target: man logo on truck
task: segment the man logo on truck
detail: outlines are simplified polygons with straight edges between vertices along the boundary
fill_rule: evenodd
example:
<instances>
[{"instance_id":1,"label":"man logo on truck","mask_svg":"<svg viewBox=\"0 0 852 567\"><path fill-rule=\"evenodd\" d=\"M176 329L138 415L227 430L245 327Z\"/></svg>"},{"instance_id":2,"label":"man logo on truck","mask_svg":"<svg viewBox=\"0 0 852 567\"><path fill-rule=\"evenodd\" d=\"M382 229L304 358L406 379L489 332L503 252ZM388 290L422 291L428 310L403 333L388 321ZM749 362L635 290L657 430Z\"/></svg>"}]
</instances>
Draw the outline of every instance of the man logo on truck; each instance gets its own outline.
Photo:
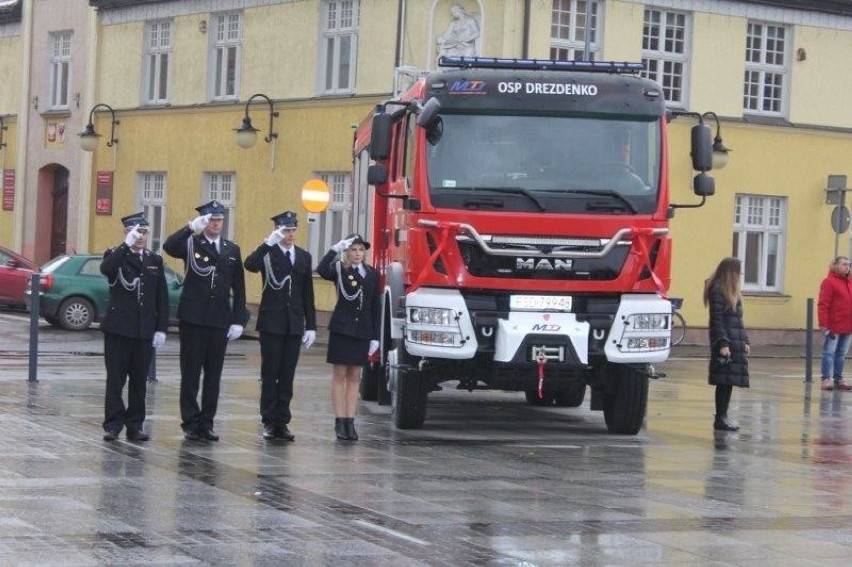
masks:
<instances>
[{"instance_id":1,"label":"man logo on truck","mask_svg":"<svg viewBox=\"0 0 852 567\"><path fill-rule=\"evenodd\" d=\"M556 259L552 260L545 258L541 258L537 260L534 258L516 258L516 271L570 271L573 266L573 260L569 259Z\"/></svg>"}]
</instances>

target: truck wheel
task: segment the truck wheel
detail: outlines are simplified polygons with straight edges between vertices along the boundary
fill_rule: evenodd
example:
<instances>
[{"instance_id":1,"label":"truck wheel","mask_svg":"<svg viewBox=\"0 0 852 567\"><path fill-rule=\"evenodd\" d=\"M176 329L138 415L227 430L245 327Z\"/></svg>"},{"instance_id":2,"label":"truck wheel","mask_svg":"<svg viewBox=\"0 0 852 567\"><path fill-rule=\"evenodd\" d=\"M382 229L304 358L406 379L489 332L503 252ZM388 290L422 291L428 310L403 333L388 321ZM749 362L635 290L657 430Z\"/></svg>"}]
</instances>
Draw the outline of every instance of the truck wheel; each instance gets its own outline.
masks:
<instances>
[{"instance_id":1,"label":"truck wheel","mask_svg":"<svg viewBox=\"0 0 852 567\"><path fill-rule=\"evenodd\" d=\"M395 348L388 353L388 376L391 387L391 412L395 427L402 429L421 429L425 420L428 391L422 382L422 377L419 371L406 369L409 357L405 352L401 341L395 341Z\"/></svg>"},{"instance_id":2,"label":"truck wheel","mask_svg":"<svg viewBox=\"0 0 852 567\"><path fill-rule=\"evenodd\" d=\"M609 386L604 393L603 408L605 420L609 433L617 434L636 435L643 424L647 406L649 380L648 376L626 365L612 364L608 366Z\"/></svg>"},{"instance_id":3,"label":"truck wheel","mask_svg":"<svg viewBox=\"0 0 852 567\"><path fill-rule=\"evenodd\" d=\"M586 392L586 385L581 385L583 386L567 391L554 393L554 402L557 407L578 407L583 404Z\"/></svg>"},{"instance_id":4,"label":"truck wheel","mask_svg":"<svg viewBox=\"0 0 852 567\"><path fill-rule=\"evenodd\" d=\"M543 392L543 397L539 398L538 392L537 388L532 390L527 390L524 392L527 403L532 406L552 406L554 403L554 394L547 392Z\"/></svg>"},{"instance_id":5,"label":"truck wheel","mask_svg":"<svg viewBox=\"0 0 852 567\"><path fill-rule=\"evenodd\" d=\"M380 364L367 362L362 368L359 389L362 401L377 401L378 395L378 388L380 372Z\"/></svg>"}]
</instances>

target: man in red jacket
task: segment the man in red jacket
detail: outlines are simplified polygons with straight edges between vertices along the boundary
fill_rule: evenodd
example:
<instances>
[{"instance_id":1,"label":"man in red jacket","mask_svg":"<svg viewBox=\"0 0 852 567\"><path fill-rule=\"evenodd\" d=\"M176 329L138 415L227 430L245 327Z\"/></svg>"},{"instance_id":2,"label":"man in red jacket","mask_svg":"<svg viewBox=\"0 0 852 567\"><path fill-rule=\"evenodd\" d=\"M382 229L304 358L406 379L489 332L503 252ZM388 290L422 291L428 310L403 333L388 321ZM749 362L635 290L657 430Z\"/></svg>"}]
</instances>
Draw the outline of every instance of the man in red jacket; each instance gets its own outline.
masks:
<instances>
[{"instance_id":1,"label":"man in red jacket","mask_svg":"<svg viewBox=\"0 0 852 567\"><path fill-rule=\"evenodd\" d=\"M830 264L830 270L821 284L818 305L818 318L819 326L824 338L821 366L821 390L852 390L852 386L843 381L843 369L846 355L852 340L852 279L850 279L850 262L847 257L839 256Z\"/></svg>"}]
</instances>

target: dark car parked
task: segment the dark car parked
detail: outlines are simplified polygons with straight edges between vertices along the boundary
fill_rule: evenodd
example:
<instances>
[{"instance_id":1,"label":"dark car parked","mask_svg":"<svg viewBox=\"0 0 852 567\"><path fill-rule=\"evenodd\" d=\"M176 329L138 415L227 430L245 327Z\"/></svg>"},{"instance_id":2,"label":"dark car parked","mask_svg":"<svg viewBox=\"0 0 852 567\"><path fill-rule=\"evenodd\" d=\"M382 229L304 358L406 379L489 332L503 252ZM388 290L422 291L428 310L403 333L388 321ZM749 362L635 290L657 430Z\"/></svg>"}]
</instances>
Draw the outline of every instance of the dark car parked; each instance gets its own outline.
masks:
<instances>
[{"instance_id":1,"label":"dark car parked","mask_svg":"<svg viewBox=\"0 0 852 567\"><path fill-rule=\"evenodd\" d=\"M19 306L23 307L25 303L25 297L24 293L32 273L37 269L36 263L0 245L0 304Z\"/></svg>"},{"instance_id":2,"label":"dark car parked","mask_svg":"<svg viewBox=\"0 0 852 567\"><path fill-rule=\"evenodd\" d=\"M40 316L53 325L69 330L83 330L89 327L93 322L102 320L109 303L109 287L106 277L100 273L101 255L62 255L51 260L41 267L40 288ZM166 266L165 273L169 296L169 311L170 323L176 324L177 320L176 314L182 286L182 277ZM26 292L29 301L31 293L28 285Z\"/></svg>"}]
</instances>

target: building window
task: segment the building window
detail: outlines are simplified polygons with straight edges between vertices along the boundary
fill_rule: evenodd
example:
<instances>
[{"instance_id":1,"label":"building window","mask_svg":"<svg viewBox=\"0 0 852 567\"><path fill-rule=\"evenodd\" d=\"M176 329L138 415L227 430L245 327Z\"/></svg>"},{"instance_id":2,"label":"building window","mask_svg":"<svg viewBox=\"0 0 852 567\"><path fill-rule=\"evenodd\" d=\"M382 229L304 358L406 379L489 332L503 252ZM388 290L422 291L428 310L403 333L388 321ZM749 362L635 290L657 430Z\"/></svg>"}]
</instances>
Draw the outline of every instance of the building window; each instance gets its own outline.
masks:
<instances>
[{"instance_id":1,"label":"building window","mask_svg":"<svg viewBox=\"0 0 852 567\"><path fill-rule=\"evenodd\" d=\"M51 50L50 71L51 109L63 109L68 108L69 87L70 77L72 31L50 33Z\"/></svg>"},{"instance_id":2,"label":"building window","mask_svg":"<svg viewBox=\"0 0 852 567\"><path fill-rule=\"evenodd\" d=\"M237 97L239 78L239 66L241 42L241 13L226 13L214 16L213 41L211 58L212 70L211 76L213 81L212 94L212 99L228 99Z\"/></svg>"},{"instance_id":3,"label":"building window","mask_svg":"<svg viewBox=\"0 0 852 567\"><path fill-rule=\"evenodd\" d=\"M748 291L762 291L777 292L782 290L782 267L785 247L784 236L786 225L786 198L754 195L736 195L732 255L740 259L743 265L743 290Z\"/></svg>"},{"instance_id":4,"label":"building window","mask_svg":"<svg viewBox=\"0 0 852 567\"><path fill-rule=\"evenodd\" d=\"M168 102L169 86L170 63L172 48L172 22L168 20L148 23L146 29L146 50L145 77L143 82L145 86L145 104L163 104Z\"/></svg>"},{"instance_id":5,"label":"building window","mask_svg":"<svg viewBox=\"0 0 852 567\"><path fill-rule=\"evenodd\" d=\"M236 189L236 174L232 172L207 172L204 176L203 201L206 202L213 200L217 200L224 206L226 210L222 233L223 237L233 241L233 229Z\"/></svg>"},{"instance_id":6,"label":"building window","mask_svg":"<svg viewBox=\"0 0 852 567\"><path fill-rule=\"evenodd\" d=\"M749 22L747 30L746 53L746 66L744 80L744 111L749 112L777 115L781 114L784 97L787 71L786 67L787 29L781 26Z\"/></svg>"},{"instance_id":7,"label":"building window","mask_svg":"<svg viewBox=\"0 0 852 567\"><path fill-rule=\"evenodd\" d=\"M551 41L550 58L556 60L597 60L602 46L598 43L599 19L599 1L590 1L590 18L586 22L587 0L553 0L552 7ZM585 46L587 34L590 42L590 56L586 59Z\"/></svg>"},{"instance_id":8,"label":"building window","mask_svg":"<svg viewBox=\"0 0 852 567\"><path fill-rule=\"evenodd\" d=\"M323 172L314 174L328 185L330 192L330 197L328 209L319 215L317 221L310 225L308 240L308 249L315 258L321 258L333 245L352 232L352 187L350 174L345 172Z\"/></svg>"},{"instance_id":9,"label":"building window","mask_svg":"<svg viewBox=\"0 0 852 567\"><path fill-rule=\"evenodd\" d=\"M150 224L149 230L148 247L155 252L160 253L162 244L165 237L165 213L167 177L165 172L139 172L137 176L137 199Z\"/></svg>"},{"instance_id":10,"label":"building window","mask_svg":"<svg viewBox=\"0 0 852 567\"><path fill-rule=\"evenodd\" d=\"M686 51L687 37L687 15L683 13L651 9L645 9L642 48L643 75L661 85L665 99L670 106L686 107L685 87L688 82L688 60Z\"/></svg>"},{"instance_id":11,"label":"building window","mask_svg":"<svg viewBox=\"0 0 852 567\"><path fill-rule=\"evenodd\" d=\"M321 90L324 94L348 93L354 90L356 64L358 20L359 16L359 6L357 0L328 0L323 3L322 17L321 60L320 72Z\"/></svg>"}]
</instances>

